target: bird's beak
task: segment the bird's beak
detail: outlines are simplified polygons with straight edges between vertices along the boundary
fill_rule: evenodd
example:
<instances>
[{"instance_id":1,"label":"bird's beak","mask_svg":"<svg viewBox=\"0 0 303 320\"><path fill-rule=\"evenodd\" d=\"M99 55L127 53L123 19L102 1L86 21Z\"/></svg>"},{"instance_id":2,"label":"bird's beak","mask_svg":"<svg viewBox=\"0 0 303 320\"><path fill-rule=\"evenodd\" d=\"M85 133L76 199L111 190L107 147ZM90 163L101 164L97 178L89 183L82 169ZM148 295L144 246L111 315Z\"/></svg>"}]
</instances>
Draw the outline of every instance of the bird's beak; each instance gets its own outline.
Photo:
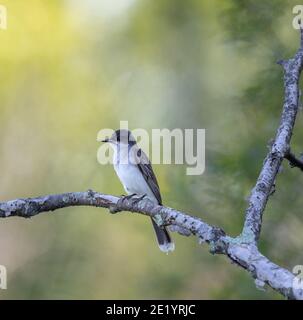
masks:
<instances>
[{"instance_id":1,"label":"bird's beak","mask_svg":"<svg viewBox=\"0 0 303 320\"><path fill-rule=\"evenodd\" d=\"M97 139L98 142L101 142L106 143L110 141L109 138L104 138L106 139Z\"/></svg>"}]
</instances>

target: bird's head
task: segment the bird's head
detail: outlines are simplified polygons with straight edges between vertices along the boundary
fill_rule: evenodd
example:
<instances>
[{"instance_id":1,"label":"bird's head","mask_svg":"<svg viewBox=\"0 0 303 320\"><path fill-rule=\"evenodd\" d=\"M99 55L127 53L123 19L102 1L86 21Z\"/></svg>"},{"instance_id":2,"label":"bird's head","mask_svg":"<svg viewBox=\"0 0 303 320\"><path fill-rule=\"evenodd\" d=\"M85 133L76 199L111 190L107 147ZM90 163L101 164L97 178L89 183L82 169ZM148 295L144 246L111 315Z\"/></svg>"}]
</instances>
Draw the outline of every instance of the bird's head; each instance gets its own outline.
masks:
<instances>
[{"instance_id":1,"label":"bird's head","mask_svg":"<svg viewBox=\"0 0 303 320\"><path fill-rule=\"evenodd\" d=\"M136 144L136 141L134 137L131 132L131 131L124 129L119 129L114 132L110 138L105 138L102 142L114 144L114 145L121 144L132 145Z\"/></svg>"}]
</instances>

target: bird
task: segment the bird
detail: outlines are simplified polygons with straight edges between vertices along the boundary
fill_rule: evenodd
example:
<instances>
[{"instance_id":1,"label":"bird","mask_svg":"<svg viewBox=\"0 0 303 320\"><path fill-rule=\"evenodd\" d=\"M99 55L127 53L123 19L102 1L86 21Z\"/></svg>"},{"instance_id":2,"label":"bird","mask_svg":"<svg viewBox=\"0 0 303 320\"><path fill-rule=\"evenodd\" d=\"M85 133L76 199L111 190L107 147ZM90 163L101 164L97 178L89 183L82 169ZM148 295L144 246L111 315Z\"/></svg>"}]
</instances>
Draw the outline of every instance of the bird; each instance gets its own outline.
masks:
<instances>
[{"instance_id":1,"label":"bird","mask_svg":"<svg viewBox=\"0 0 303 320\"><path fill-rule=\"evenodd\" d=\"M144 197L146 198L155 204L162 205L162 199L158 182L153 170L151 163L144 151L139 147L131 131L124 129L115 130L110 138L106 138L101 142L109 143L113 150L113 163L115 171L123 186L128 195L127 197ZM151 218L159 248L163 252L168 253L174 250L175 246L173 241L166 227L161 225L161 227Z\"/></svg>"}]
</instances>

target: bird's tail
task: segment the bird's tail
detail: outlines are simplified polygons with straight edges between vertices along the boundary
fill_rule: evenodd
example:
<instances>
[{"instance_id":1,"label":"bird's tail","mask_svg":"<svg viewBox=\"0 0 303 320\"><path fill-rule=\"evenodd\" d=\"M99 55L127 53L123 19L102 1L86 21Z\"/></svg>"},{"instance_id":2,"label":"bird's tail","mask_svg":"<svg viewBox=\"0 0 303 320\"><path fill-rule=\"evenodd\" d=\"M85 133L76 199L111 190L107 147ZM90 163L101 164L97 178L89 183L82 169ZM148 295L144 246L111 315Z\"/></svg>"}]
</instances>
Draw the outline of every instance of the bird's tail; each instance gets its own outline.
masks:
<instances>
[{"instance_id":1,"label":"bird's tail","mask_svg":"<svg viewBox=\"0 0 303 320\"><path fill-rule=\"evenodd\" d=\"M155 223L153 219L152 218L152 223L155 231L159 247L161 251L168 253L169 251L173 251L175 247L174 243L171 238L169 234L169 233L165 227L160 227Z\"/></svg>"}]
</instances>

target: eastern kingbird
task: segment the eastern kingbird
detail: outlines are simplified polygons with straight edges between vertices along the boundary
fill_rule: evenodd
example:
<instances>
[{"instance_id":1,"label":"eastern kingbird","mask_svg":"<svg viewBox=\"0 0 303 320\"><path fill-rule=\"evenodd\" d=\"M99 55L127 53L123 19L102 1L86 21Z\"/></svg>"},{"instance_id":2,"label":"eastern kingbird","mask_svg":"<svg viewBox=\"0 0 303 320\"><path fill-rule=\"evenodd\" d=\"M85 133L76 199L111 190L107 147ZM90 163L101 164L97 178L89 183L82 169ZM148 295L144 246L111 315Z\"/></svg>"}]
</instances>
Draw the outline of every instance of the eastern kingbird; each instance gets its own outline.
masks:
<instances>
[{"instance_id":1,"label":"eastern kingbird","mask_svg":"<svg viewBox=\"0 0 303 320\"><path fill-rule=\"evenodd\" d=\"M101 141L104 142L109 142L114 152L113 160L114 168L124 188L128 195L136 195L140 197L144 196L154 203L157 204L162 205L162 201L158 183L150 162L147 156L138 146L135 139L129 130L122 129L120 130L116 130L111 137ZM174 243L165 227L159 227L153 219L151 219L156 235L160 250L167 253L174 250Z\"/></svg>"}]
</instances>

